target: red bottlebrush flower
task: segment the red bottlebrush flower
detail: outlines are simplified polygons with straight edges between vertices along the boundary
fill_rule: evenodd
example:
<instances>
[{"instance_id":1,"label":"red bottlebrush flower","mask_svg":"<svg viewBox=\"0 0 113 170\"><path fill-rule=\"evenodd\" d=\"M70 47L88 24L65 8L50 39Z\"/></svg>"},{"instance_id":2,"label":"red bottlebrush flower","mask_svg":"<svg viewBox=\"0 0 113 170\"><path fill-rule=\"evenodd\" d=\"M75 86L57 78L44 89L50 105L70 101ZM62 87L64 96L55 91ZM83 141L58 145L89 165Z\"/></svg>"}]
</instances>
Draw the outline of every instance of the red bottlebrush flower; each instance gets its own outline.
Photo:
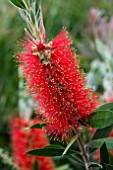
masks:
<instances>
[{"instance_id":1,"label":"red bottlebrush flower","mask_svg":"<svg viewBox=\"0 0 113 170\"><path fill-rule=\"evenodd\" d=\"M45 133L44 130L40 129L26 129L28 130L24 129L30 125L28 124L31 124L38 123L36 119L31 122L28 123L28 122L20 118L16 118L12 121L14 122L11 124L11 143L13 151L13 157L15 162L19 168L19 170L33 170L33 166L35 161L38 160L39 170L55 170L53 162L51 158L45 157L33 156L25 154L26 151L37 148L41 148L49 144Z\"/></svg>"},{"instance_id":2,"label":"red bottlebrush flower","mask_svg":"<svg viewBox=\"0 0 113 170\"><path fill-rule=\"evenodd\" d=\"M83 122L83 118L84 118L91 114L95 107L95 97L92 93L91 89L85 88L86 80L83 74L79 69L77 58L74 54L74 50L71 47L71 41L68 37L68 34L64 28L51 43L37 43L33 42L27 38L27 42L23 42L23 49L25 50L18 55L18 61L20 62L20 66L27 80L27 85L30 93L34 94L34 98L37 104L36 110L43 119L47 124L47 129L49 134L50 134L55 138L64 139L68 140L71 134L73 128L79 127L79 120Z\"/></svg>"}]
</instances>

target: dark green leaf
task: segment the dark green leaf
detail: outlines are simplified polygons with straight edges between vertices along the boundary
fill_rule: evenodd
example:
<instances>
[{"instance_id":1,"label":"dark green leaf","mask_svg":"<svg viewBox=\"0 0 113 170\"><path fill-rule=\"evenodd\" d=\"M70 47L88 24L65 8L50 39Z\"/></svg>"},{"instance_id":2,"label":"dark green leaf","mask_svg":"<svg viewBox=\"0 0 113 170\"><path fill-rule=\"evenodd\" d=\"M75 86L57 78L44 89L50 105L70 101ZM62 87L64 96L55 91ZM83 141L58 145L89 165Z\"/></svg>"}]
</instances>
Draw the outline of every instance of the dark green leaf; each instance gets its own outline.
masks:
<instances>
[{"instance_id":1,"label":"dark green leaf","mask_svg":"<svg viewBox=\"0 0 113 170\"><path fill-rule=\"evenodd\" d=\"M33 170L38 170L39 165L38 167L38 161L36 159L33 166Z\"/></svg>"},{"instance_id":2,"label":"dark green leaf","mask_svg":"<svg viewBox=\"0 0 113 170\"><path fill-rule=\"evenodd\" d=\"M105 163L109 164L109 158L108 151L106 145L106 143L104 142L100 149L100 163L104 166L103 164Z\"/></svg>"},{"instance_id":3,"label":"dark green leaf","mask_svg":"<svg viewBox=\"0 0 113 170\"><path fill-rule=\"evenodd\" d=\"M26 9L26 8L22 0L9 0L11 3L20 8L25 9Z\"/></svg>"},{"instance_id":4,"label":"dark green leaf","mask_svg":"<svg viewBox=\"0 0 113 170\"><path fill-rule=\"evenodd\" d=\"M35 10L36 14L39 8L40 0L35 0Z\"/></svg>"},{"instance_id":5,"label":"dark green leaf","mask_svg":"<svg viewBox=\"0 0 113 170\"><path fill-rule=\"evenodd\" d=\"M105 162L104 166L105 165L106 170L113 170L113 165L107 164Z\"/></svg>"},{"instance_id":6,"label":"dark green leaf","mask_svg":"<svg viewBox=\"0 0 113 170\"><path fill-rule=\"evenodd\" d=\"M32 11L31 9L30 14L32 21L32 23L35 24L35 18L33 10Z\"/></svg>"},{"instance_id":7,"label":"dark green leaf","mask_svg":"<svg viewBox=\"0 0 113 170\"><path fill-rule=\"evenodd\" d=\"M82 157L80 153L79 154L75 154L69 155L69 158L73 159L73 161L75 161L83 165L84 165L84 162Z\"/></svg>"},{"instance_id":8,"label":"dark green leaf","mask_svg":"<svg viewBox=\"0 0 113 170\"><path fill-rule=\"evenodd\" d=\"M109 160L110 164L112 164L113 166L113 154L109 152Z\"/></svg>"},{"instance_id":9,"label":"dark green leaf","mask_svg":"<svg viewBox=\"0 0 113 170\"><path fill-rule=\"evenodd\" d=\"M69 155L67 158L71 165L73 165L74 168L78 170L85 170L85 167L84 162L81 156L82 155L77 155L71 154L73 155Z\"/></svg>"},{"instance_id":10,"label":"dark green leaf","mask_svg":"<svg viewBox=\"0 0 113 170\"><path fill-rule=\"evenodd\" d=\"M105 143L108 150L113 150L113 138L103 138L101 139L93 140L88 143L87 146L87 147L91 148L89 147L93 148L98 149L96 148L101 148L101 146Z\"/></svg>"},{"instance_id":11,"label":"dark green leaf","mask_svg":"<svg viewBox=\"0 0 113 170\"><path fill-rule=\"evenodd\" d=\"M92 140L95 140L96 139L108 137L108 136L110 133L113 127L113 125L110 126L102 129L97 129L92 138Z\"/></svg>"},{"instance_id":12,"label":"dark green leaf","mask_svg":"<svg viewBox=\"0 0 113 170\"><path fill-rule=\"evenodd\" d=\"M107 127L111 125L112 123L113 125L113 103L108 103L106 104L105 104L96 109L93 114L85 119L85 120L88 124L94 128L98 128L99 129Z\"/></svg>"},{"instance_id":13,"label":"dark green leaf","mask_svg":"<svg viewBox=\"0 0 113 170\"><path fill-rule=\"evenodd\" d=\"M35 124L30 127L33 128L39 128L39 129L43 128L46 124L41 124L37 123L39 124Z\"/></svg>"},{"instance_id":14,"label":"dark green leaf","mask_svg":"<svg viewBox=\"0 0 113 170\"><path fill-rule=\"evenodd\" d=\"M38 156L45 156L49 157L53 156L51 157L56 156L61 156L64 151L65 148L59 145L50 145L46 146L44 148L40 149L31 150L25 153ZM73 153L77 154L80 152L73 150L69 149L66 154L73 154Z\"/></svg>"},{"instance_id":15,"label":"dark green leaf","mask_svg":"<svg viewBox=\"0 0 113 170\"><path fill-rule=\"evenodd\" d=\"M103 110L109 110L113 111L113 102L109 102L111 103L107 103L103 105L96 109L96 111Z\"/></svg>"},{"instance_id":16,"label":"dark green leaf","mask_svg":"<svg viewBox=\"0 0 113 170\"><path fill-rule=\"evenodd\" d=\"M109 110L96 110L93 114L85 119L85 120L91 127L95 128L99 128L99 129L107 127L111 125L112 123L113 125L113 111Z\"/></svg>"}]
</instances>

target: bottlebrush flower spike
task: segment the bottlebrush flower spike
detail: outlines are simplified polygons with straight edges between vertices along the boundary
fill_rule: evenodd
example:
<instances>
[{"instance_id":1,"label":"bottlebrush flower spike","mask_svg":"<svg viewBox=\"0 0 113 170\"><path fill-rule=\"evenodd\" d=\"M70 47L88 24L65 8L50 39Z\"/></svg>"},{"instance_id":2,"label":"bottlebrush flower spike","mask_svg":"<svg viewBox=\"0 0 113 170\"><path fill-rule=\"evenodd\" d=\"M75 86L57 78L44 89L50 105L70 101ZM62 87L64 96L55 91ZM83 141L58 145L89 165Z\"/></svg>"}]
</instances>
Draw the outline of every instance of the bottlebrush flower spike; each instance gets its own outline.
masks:
<instances>
[{"instance_id":1,"label":"bottlebrush flower spike","mask_svg":"<svg viewBox=\"0 0 113 170\"><path fill-rule=\"evenodd\" d=\"M35 161L37 160L38 162L39 170L54 170L55 168L53 162L51 158L35 156L33 156L25 154L25 152L31 149L42 148L47 145L49 144L48 139L47 141L46 135L44 131L45 130L39 129L29 129L25 130L25 128L29 126L29 124L36 124L38 120L36 119L32 121L29 122L24 120L20 118L15 118L14 120L13 118L13 123L11 125L11 143L13 150L13 157L15 162L19 168L19 170L33 170L33 166Z\"/></svg>"},{"instance_id":2,"label":"bottlebrush flower spike","mask_svg":"<svg viewBox=\"0 0 113 170\"><path fill-rule=\"evenodd\" d=\"M27 86L31 94L35 94L33 96L37 104L36 109L40 116L42 117L43 121L47 123L47 132L55 138L63 140L64 139L68 140L72 132L72 128L77 128L79 125L79 120L83 122L83 118L84 118L91 114L95 107L96 106L95 101L95 97L90 89L86 88L86 80L83 73L79 69L78 61L75 55L75 51L71 47L72 42L71 41L66 30L62 28L62 30L57 36L54 40L49 43L45 42L43 43L41 42L37 43L33 41L27 35L27 40L23 44L23 51L17 57L20 64L20 68L23 70L23 74L27 81Z\"/></svg>"}]
</instances>

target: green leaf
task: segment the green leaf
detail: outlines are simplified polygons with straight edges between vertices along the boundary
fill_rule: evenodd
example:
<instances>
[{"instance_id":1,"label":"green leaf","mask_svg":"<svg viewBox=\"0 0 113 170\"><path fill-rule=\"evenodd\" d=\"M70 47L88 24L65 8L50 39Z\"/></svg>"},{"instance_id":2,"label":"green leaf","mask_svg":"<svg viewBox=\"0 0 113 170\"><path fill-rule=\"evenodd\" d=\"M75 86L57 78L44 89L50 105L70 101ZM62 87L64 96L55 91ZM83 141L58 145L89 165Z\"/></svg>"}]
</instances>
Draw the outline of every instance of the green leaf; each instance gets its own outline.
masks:
<instances>
[{"instance_id":1,"label":"green leaf","mask_svg":"<svg viewBox=\"0 0 113 170\"><path fill-rule=\"evenodd\" d=\"M26 8L22 0L9 0L12 4L19 8L26 9Z\"/></svg>"},{"instance_id":2,"label":"green leaf","mask_svg":"<svg viewBox=\"0 0 113 170\"><path fill-rule=\"evenodd\" d=\"M113 170L113 165L107 164L105 162L104 166L105 165L106 170Z\"/></svg>"},{"instance_id":3,"label":"green leaf","mask_svg":"<svg viewBox=\"0 0 113 170\"><path fill-rule=\"evenodd\" d=\"M100 129L110 126L112 123L113 125L113 103L108 103L106 104L105 104L96 109L93 114L84 119L91 127Z\"/></svg>"},{"instance_id":4,"label":"green leaf","mask_svg":"<svg viewBox=\"0 0 113 170\"><path fill-rule=\"evenodd\" d=\"M35 0L35 12L36 14L39 8L40 0Z\"/></svg>"},{"instance_id":5,"label":"green leaf","mask_svg":"<svg viewBox=\"0 0 113 170\"><path fill-rule=\"evenodd\" d=\"M59 145L50 145L46 146L44 148L40 149L31 150L25 153L38 156L45 156L49 157L58 156L62 156L62 152L63 153L65 148ZM80 152L73 150L69 149L67 152L67 154L71 154L76 153L77 154Z\"/></svg>"},{"instance_id":6,"label":"green leaf","mask_svg":"<svg viewBox=\"0 0 113 170\"><path fill-rule=\"evenodd\" d=\"M106 145L106 143L104 142L100 149L100 162L103 166L103 163L105 163L109 164L109 158L108 151Z\"/></svg>"},{"instance_id":7,"label":"green leaf","mask_svg":"<svg viewBox=\"0 0 113 170\"><path fill-rule=\"evenodd\" d=\"M63 153L64 156L66 153L72 145L77 139L77 137L75 135L68 144Z\"/></svg>"},{"instance_id":8,"label":"green leaf","mask_svg":"<svg viewBox=\"0 0 113 170\"><path fill-rule=\"evenodd\" d=\"M91 127L100 129L103 128L110 126L112 123L113 125L113 111L109 110L95 110L93 114L83 120L87 122L87 125L88 123Z\"/></svg>"},{"instance_id":9,"label":"green leaf","mask_svg":"<svg viewBox=\"0 0 113 170\"><path fill-rule=\"evenodd\" d=\"M28 8L31 6L30 3L30 1L28 0L24 0Z\"/></svg>"},{"instance_id":10,"label":"green leaf","mask_svg":"<svg viewBox=\"0 0 113 170\"><path fill-rule=\"evenodd\" d=\"M84 170L85 168L84 162L81 156L82 155L77 155L71 154L73 155L68 155L70 156L66 157L67 159L74 168L74 169L79 170Z\"/></svg>"},{"instance_id":11,"label":"green leaf","mask_svg":"<svg viewBox=\"0 0 113 170\"><path fill-rule=\"evenodd\" d=\"M109 160L110 164L112 164L113 166L113 154L109 152Z\"/></svg>"},{"instance_id":12,"label":"green leaf","mask_svg":"<svg viewBox=\"0 0 113 170\"><path fill-rule=\"evenodd\" d=\"M103 105L96 109L96 111L103 110L109 110L113 111L113 102L109 102L111 103L107 103Z\"/></svg>"},{"instance_id":13,"label":"green leaf","mask_svg":"<svg viewBox=\"0 0 113 170\"><path fill-rule=\"evenodd\" d=\"M33 10L32 11L31 9L30 14L32 21L32 23L35 24L35 16Z\"/></svg>"},{"instance_id":14,"label":"green leaf","mask_svg":"<svg viewBox=\"0 0 113 170\"><path fill-rule=\"evenodd\" d=\"M101 139L93 140L88 143L87 146L89 148L93 148L98 149L96 148L101 148L101 146L105 143L108 150L113 150L113 138L103 138Z\"/></svg>"},{"instance_id":15,"label":"green leaf","mask_svg":"<svg viewBox=\"0 0 113 170\"><path fill-rule=\"evenodd\" d=\"M101 129L97 129L92 138L92 140L95 140L96 139L108 137L108 136L110 133L113 127L113 125L109 126L105 128Z\"/></svg>"},{"instance_id":16,"label":"green leaf","mask_svg":"<svg viewBox=\"0 0 113 170\"><path fill-rule=\"evenodd\" d=\"M80 153L77 155L78 154L73 154L68 157L69 159L70 157L73 161L74 162L75 161L81 164L82 165L84 165L84 162L82 157Z\"/></svg>"},{"instance_id":17,"label":"green leaf","mask_svg":"<svg viewBox=\"0 0 113 170\"><path fill-rule=\"evenodd\" d=\"M59 165L56 169L55 167L55 170L66 170L70 169L70 165L69 164L65 164L60 166Z\"/></svg>"},{"instance_id":18,"label":"green leaf","mask_svg":"<svg viewBox=\"0 0 113 170\"><path fill-rule=\"evenodd\" d=\"M47 124L42 123L44 124L38 124L40 123L36 124L35 124L30 127L33 128L37 128L41 129Z\"/></svg>"},{"instance_id":19,"label":"green leaf","mask_svg":"<svg viewBox=\"0 0 113 170\"><path fill-rule=\"evenodd\" d=\"M39 161L35 160L33 166L33 170L38 170L39 166L38 167L38 162Z\"/></svg>"},{"instance_id":20,"label":"green leaf","mask_svg":"<svg viewBox=\"0 0 113 170\"><path fill-rule=\"evenodd\" d=\"M110 126L102 129L97 129L92 138L92 140L101 139L99 138L104 138L108 137L108 136L110 133L113 127L113 125ZM90 153L95 151L97 149L91 148L90 147L90 151L89 149Z\"/></svg>"}]
</instances>

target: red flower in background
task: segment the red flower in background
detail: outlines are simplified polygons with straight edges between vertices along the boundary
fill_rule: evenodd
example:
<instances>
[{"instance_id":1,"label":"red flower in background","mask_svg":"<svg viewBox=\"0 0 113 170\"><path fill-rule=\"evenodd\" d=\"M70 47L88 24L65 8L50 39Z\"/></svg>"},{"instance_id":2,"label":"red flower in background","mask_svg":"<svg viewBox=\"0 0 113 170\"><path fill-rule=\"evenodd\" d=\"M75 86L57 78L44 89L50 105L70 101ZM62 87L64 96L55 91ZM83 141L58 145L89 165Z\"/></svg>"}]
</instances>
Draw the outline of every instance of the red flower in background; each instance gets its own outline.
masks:
<instances>
[{"instance_id":1,"label":"red flower in background","mask_svg":"<svg viewBox=\"0 0 113 170\"><path fill-rule=\"evenodd\" d=\"M37 148L41 148L49 144L49 143L46 136L45 132L41 129L26 129L28 130L24 129L29 126L29 124L39 123L37 121L37 119L32 121L28 123L28 122L20 118L15 118L12 123L11 126L11 143L13 150L13 157L15 162L19 168L19 170L33 170L33 166L35 161L37 160L38 162L39 170L55 170L53 162L51 158L45 157L33 156L25 154L26 151Z\"/></svg>"},{"instance_id":2,"label":"red flower in background","mask_svg":"<svg viewBox=\"0 0 113 170\"><path fill-rule=\"evenodd\" d=\"M86 88L86 80L83 73L79 69L78 63L77 56L74 55L75 51L71 47L71 42L65 29L63 29L52 42L48 43L41 43L43 42L38 43L34 42L27 37L27 41L23 43L23 51L18 56L18 60L24 76L27 80L27 86L31 94L33 94L36 104L37 102L36 111L42 116L43 121L47 123L47 129L49 134L56 138L64 139L68 140L71 134L73 128L79 127L79 120L83 122L83 118L84 118L91 114L95 107L95 97L90 89Z\"/></svg>"},{"instance_id":3,"label":"red flower in background","mask_svg":"<svg viewBox=\"0 0 113 170\"><path fill-rule=\"evenodd\" d=\"M113 94L111 94L106 100L106 102L113 102Z\"/></svg>"}]
</instances>

